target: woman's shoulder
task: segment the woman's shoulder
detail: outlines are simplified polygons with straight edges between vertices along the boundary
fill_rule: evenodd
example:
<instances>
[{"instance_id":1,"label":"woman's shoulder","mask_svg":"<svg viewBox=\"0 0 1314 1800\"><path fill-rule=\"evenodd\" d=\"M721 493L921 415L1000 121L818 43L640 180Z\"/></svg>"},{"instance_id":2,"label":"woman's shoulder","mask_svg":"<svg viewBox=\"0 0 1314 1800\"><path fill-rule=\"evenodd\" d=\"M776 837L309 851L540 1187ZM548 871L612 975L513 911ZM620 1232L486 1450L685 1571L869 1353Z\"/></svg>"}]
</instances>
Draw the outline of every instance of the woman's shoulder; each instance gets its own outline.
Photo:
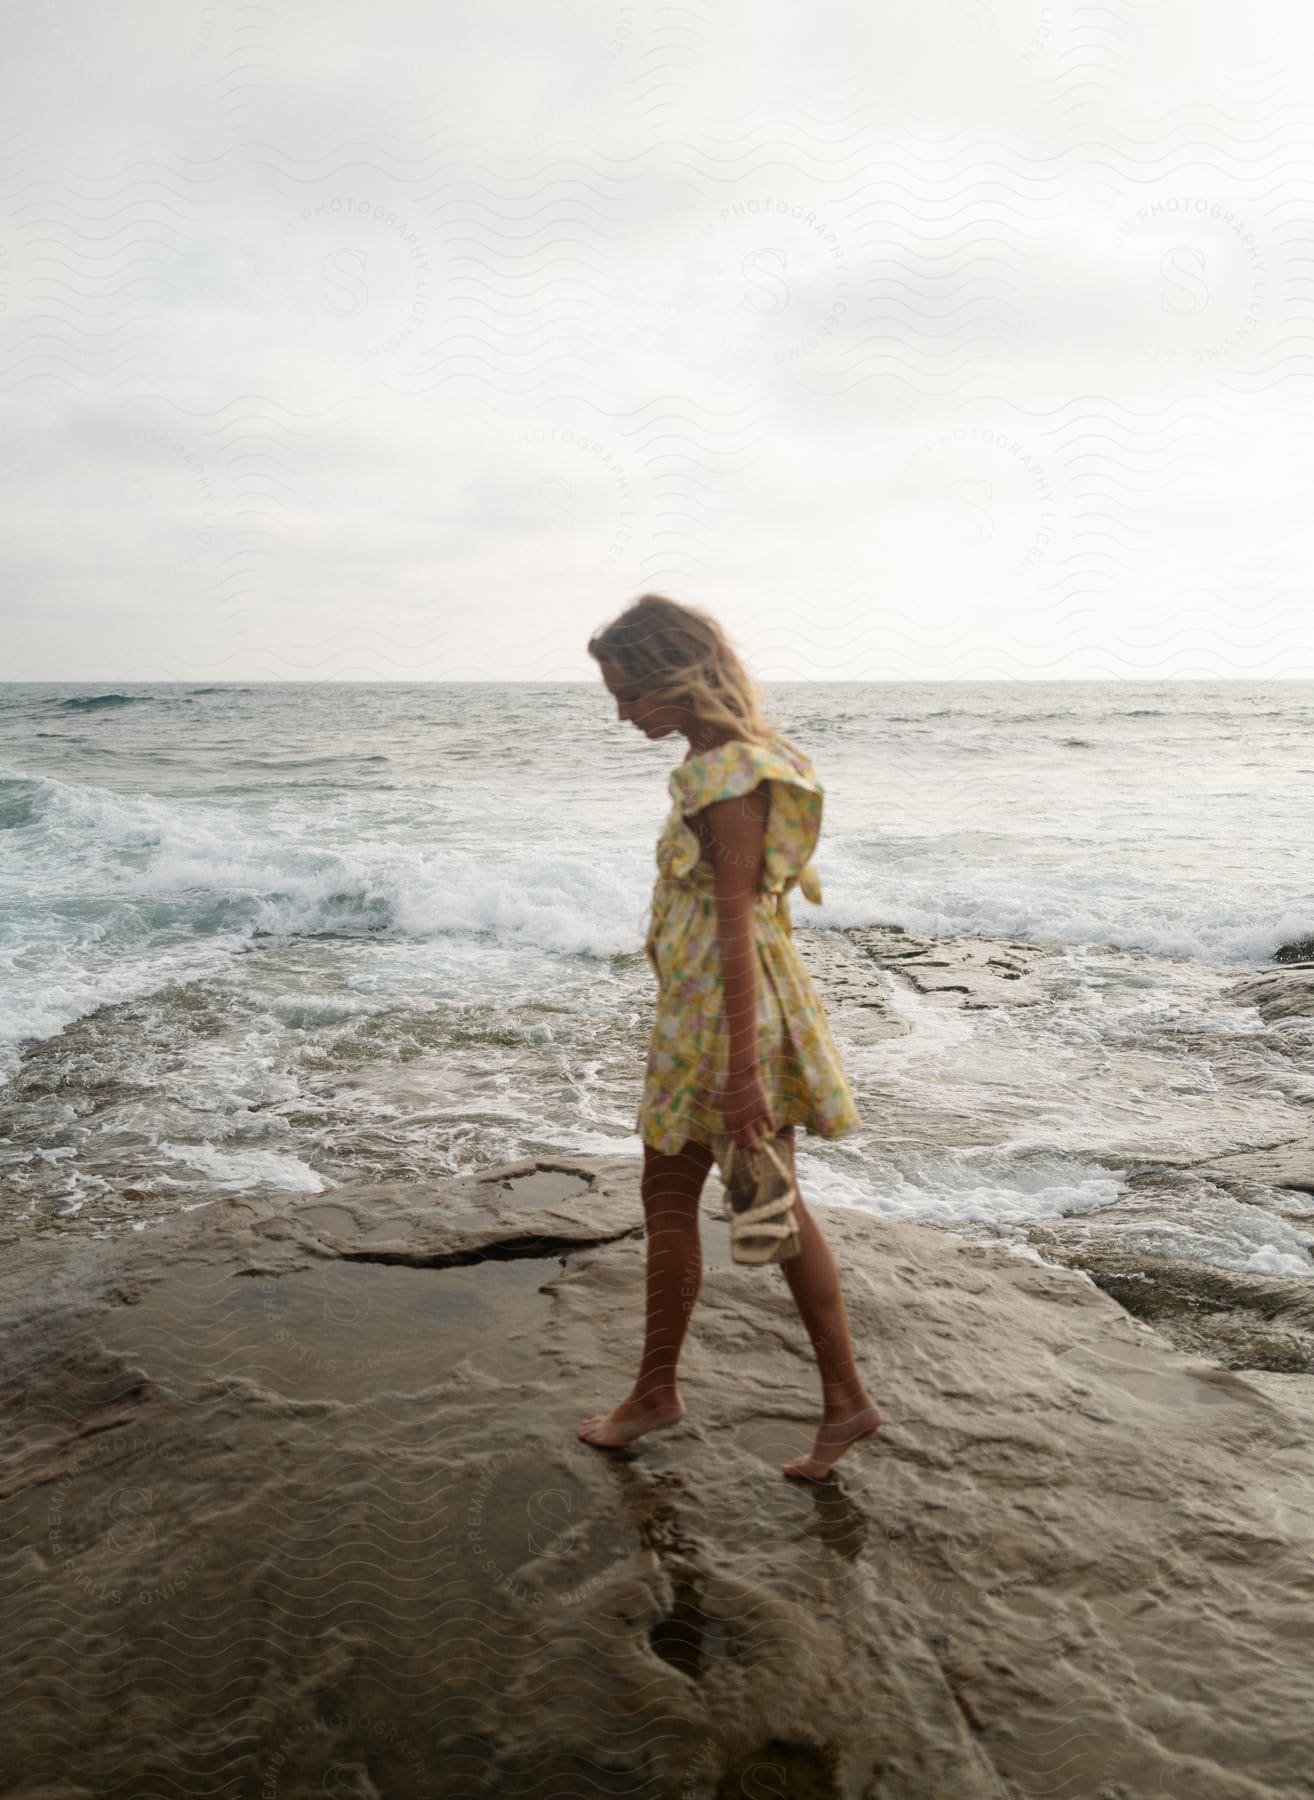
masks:
<instances>
[{"instance_id":1,"label":"woman's shoulder","mask_svg":"<svg viewBox=\"0 0 1314 1800\"><path fill-rule=\"evenodd\" d=\"M670 789L686 801L708 804L711 798L736 796L766 780L784 781L792 786L820 789L810 758L782 732L773 730L763 742L746 739L732 739L707 751L687 756L670 775ZM691 803L684 810L695 810Z\"/></svg>"},{"instance_id":2,"label":"woman's shoulder","mask_svg":"<svg viewBox=\"0 0 1314 1800\"><path fill-rule=\"evenodd\" d=\"M782 732L775 732L772 740L775 751L797 766L800 770L811 776L813 769L811 760L807 753Z\"/></svg>"}]
</instances>

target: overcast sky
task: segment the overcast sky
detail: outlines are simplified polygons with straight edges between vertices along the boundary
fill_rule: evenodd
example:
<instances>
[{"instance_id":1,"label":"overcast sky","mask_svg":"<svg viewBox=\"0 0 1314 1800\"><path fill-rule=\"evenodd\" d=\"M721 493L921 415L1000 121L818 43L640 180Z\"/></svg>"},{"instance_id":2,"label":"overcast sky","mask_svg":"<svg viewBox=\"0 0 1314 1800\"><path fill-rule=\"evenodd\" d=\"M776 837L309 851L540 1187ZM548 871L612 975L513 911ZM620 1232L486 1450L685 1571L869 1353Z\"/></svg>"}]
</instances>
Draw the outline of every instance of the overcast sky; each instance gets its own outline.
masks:
<instances>
[{"instance_id":1,"label":"overcast sky","mask_svg":"<svg viewBox=\"0 0 1314 1800\"><path fill-rule=\"evenodd\" d=\"M1310 502L1314 469L1314 59L1302 0L1050 5L1021 0L837 0L825 6L498 1L35 3L6 8L0 141L0 454L3 680L594 679L585 637L647 588L717 612L764 679L1314 677Z\"/></svg>"}]
</instances>

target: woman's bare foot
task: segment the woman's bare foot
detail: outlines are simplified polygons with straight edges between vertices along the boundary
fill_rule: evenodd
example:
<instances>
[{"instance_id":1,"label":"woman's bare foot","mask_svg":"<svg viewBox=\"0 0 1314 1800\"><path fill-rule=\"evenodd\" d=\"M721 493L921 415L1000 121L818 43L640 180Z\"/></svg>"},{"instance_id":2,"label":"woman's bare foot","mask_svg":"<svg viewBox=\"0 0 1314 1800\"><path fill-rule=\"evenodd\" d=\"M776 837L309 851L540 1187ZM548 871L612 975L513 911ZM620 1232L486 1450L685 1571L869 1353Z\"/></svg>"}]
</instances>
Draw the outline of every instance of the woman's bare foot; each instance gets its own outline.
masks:
<instances>
[{"instance_id":1,"label":"woman's bare foot","mask_svg":"<svg viewBox=\"0 0 1314 1800\"><path fill-rule=\"evenodd\" d=\"M622 1447L648 1431L674 1425L684 1416L685 1409L678 1395L659 1401L630 1394L610 1415L598 1415L583 1422L577 1429L578 1438L599 1447Z\"/></svg>"},{"instance_id":2,"label":"woman's bare foot","mask_svg":"<svg viewBox=\"0 0 1314 1800\"><path fill-rule=\"evenodd\" d=\"M870 1404L825 1418L818 1429L814 1449L811 1453L782 1466L782 1472L788 1476L797 1476L816 1481L824 1480L834 1464L851 1444L874 1433L883 1419L874 1404Z\"/></svg>"}]
</instances>

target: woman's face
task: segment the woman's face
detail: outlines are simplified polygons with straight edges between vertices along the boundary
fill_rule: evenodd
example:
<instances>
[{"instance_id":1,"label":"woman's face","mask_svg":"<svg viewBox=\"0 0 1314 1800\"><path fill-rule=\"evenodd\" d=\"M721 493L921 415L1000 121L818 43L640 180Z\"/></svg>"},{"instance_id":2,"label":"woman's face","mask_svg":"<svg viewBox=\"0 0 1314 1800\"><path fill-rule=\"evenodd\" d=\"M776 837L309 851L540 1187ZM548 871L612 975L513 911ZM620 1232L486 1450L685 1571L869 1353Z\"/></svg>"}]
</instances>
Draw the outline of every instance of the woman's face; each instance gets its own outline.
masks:
<instances>
[{"instance_id":1,"label":"woman's face","mask_svg":"<svg viewBox=\"0 0 1314 1800\"><path fill-rule=\"evenodd\" d=\"M616 700L618 721L631 723L649 738L663 737L682 728L687 709L672 701L645 697L634 682L628 681L616 665L606 661L600 661L599 666L606 687Z\"/></svg>"}]
</instances>

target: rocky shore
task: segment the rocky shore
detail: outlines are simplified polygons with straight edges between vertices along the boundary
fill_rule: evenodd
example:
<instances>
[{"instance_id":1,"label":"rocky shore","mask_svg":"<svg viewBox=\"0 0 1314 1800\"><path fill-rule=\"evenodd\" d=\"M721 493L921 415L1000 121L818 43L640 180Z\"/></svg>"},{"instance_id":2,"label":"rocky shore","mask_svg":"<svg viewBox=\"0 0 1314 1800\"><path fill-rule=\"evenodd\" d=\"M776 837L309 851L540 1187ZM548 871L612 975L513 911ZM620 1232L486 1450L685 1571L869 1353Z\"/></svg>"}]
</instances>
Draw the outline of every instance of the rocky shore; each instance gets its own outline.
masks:
<instances>
[{"instance_id":1,"label":"rocky shore","mask_svg":"<svg viewBox=\"0 0 1314 1800\"><path fill-rule=\"evenodd\" d=\"M1281 966L1229 979L1208 971L1218 1007L1256 1009L1264 1028L1250 1039L1251 1056L1290 1066L1293 1049L1304 1050L1296 1092L1272 1095L1271 1126L1257 1144L1248 1117L1229 1107L1231 1083L1242 1096L1258 1083L1251 1067L1239 1075L1217 1064L1216 1046L1207 1034L1170 1020L1164 1028L1162 1048L1197 1053L1203 1073L1194 1092L1176 1069L1155 1068L1142 1039L1100 1063L1097 1077L1107 1086L1144 1102L1091 1148L1128 1166L1126 1192L1109 1209L1026 1225L1023 1236L1044 1260L1075 1266L1177 1346L1235 1369L1314 1374L1314 1257L1307 1248L1314 1225L1314 969L1284 953ZM798 934L833 1012L859 997L862 1013L882 1035L897 1036L909 1028L891 1009L892 984L907 984L930 1004L969 1011L1052 1004L1066 998L1071 972L1060 948L980 939L918 940L895 926L841 934ZM1309 1274L1254 1273L1181 1257L1174 1232L1186 1226L1198 1231L1203 1213L1217 1220L1224 1241L1228 1214L1263 1208L1293 1232L1293 1246ZM1154 1083L1178 1096L1182 1115L1156 1136ZM836 945L848 942L849 984L835 969ZM1303 1020L1306 1042L1294 1047L1281 1028ZM873 993L868 970L875 962L883 985ZM1134 970L1135 957L1111 951L1110 957Z\"/></svg>"},{"instance_id":2,"label":"rocky shore","mask_svg":"<svg viewBox=\"0 0 1314 1800\"><path fill-rule=\"evenodd\" d=\"M780 1272L734 1269L709 1196L703 1289L683 1364L687 1420L622 1452L597 1452L575 1439L577 1420L619 1398L638 1354L644 1251L634 1162L566 1159L491 1170L441 1191L374 1187L280 1208L238 1197L112 1245L42 1239L22 1246L0 1288L6 1343L4 1732L10 1793L48 1800L119 1794L579 1795L1074 1796L1229 1798L1308 1794L1309 1622L1314 1596L1314 1379L1237 1373L1179 1351L1077 1271L1038 1266L1010 1250L836 1209L825 1224L844 1273L855 1337L887 1422L820 1487L787 1482L778 1464L805 1448L817 1405L815 1370Z\"/></svg>"},{"instance_id":3,"label":"rocky shore","mask_svg":"<svg viewBox=\"0 0 1314 1800\"><path fill-rule=\"evenodd\" d=\"M1208 1190L1309 1221L1314 1172L1307 1112L1289 1104L1290 1131L1263 1145L1137 1145L1119 1204L991 1242L835 1207L822 1218L843 1273L855 1344L886 1424L818 1487L785 1480L778 1466L807 1447L819 1404L815 1366L781 1272L732 1266L715 1183L704 1194L704 1282L681 1368L687 1419L620 1452L580 1444L576 1423L621 1398L636 1363L642 1323L644 1241L636 1159L542 1157L436 1185L388 1183L279 1202L240 1194L111 1240L41 1234L13 1246L0 1285L5 1344L3 1792L35 1800L99 1800L100 1796L635 1796L705 1800L740 1794L905 1800L1071 1795L1076 1800L1222 1800L1314 1794L1308 1754L1314 1585L1314 1322L1305 1281L1147 1255L1136 1225ZM920 941L894 929L828 935L799 929L799 943L849 1044L891 1045L910 1029L901 1001L967 1011L1051 1005L1069 977L1058 952L984 940ZM1240 978L1225 990L1274 1028L1314 1011L1314 973L1292 966Z\"/></svg>"}]
</instances>

